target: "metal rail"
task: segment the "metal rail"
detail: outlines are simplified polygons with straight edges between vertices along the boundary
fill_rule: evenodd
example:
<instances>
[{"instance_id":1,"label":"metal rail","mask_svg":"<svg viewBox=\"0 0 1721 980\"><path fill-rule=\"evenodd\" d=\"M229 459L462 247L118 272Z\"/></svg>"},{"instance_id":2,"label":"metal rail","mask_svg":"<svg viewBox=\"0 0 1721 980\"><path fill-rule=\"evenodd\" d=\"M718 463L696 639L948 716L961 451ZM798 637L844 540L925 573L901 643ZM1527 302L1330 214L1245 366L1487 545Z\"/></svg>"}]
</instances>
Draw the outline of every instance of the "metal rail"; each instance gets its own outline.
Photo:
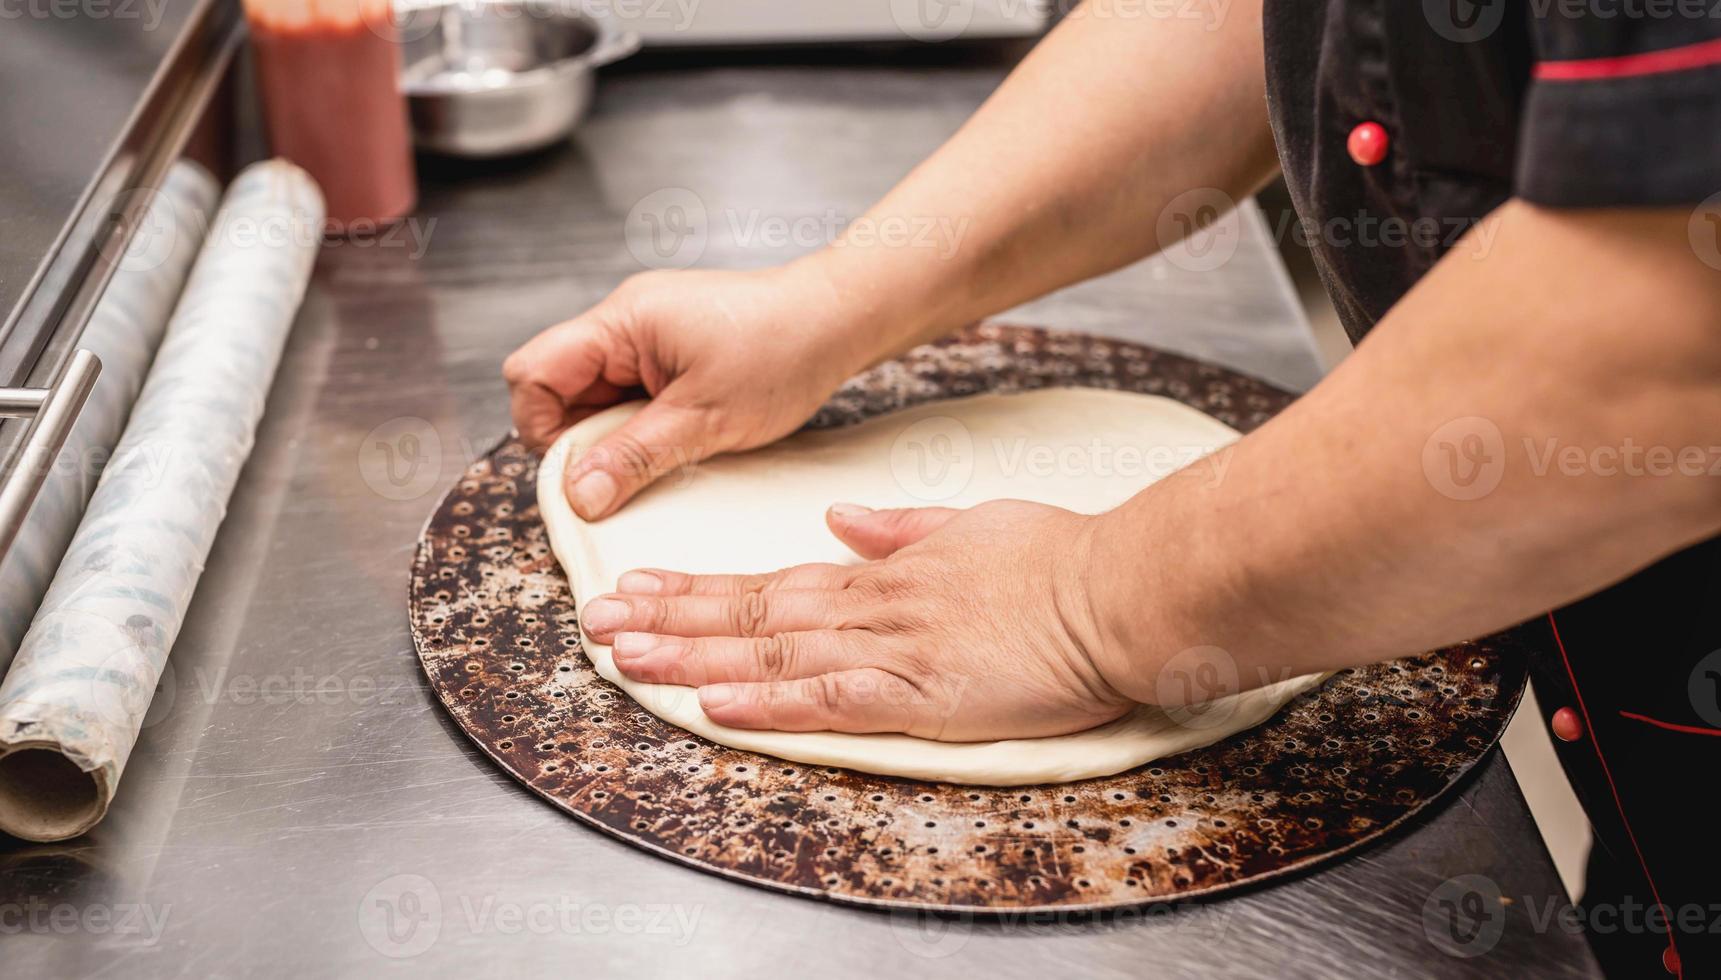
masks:
<instances>
[{"instance_id":1,"label":"metal rail","mask_svg":"<svg viewBox=\"0 0 1721 980\"><path fill-rule=\"evenodd\" d=\"M101 370L101 361L91 351L79 349L47 388L0 388L0 416L28 418L18 451L7 461L7 467L0 479L0 558L4 556L15 539L44 480L54 464L91 393Z\"/></svg>"},{"instance_id":2,"label":"metal rail","mask_svg":"<svg viewBox=\"0 0 1721 980\"><path fill-rule=\"evenodd\" d=\"M169 167L181 156L195 127L203 118L244 34L238 3L198 0L198 6L80 203L53 250L44 257L28 296L0 327L0 383L15 387L0 389L0 417L29 418L29 425L0 424L0 561L5 558L100 369L99 360L76 345L146 210L125 205L157 190Z\"/></svg>"}]
</instances>

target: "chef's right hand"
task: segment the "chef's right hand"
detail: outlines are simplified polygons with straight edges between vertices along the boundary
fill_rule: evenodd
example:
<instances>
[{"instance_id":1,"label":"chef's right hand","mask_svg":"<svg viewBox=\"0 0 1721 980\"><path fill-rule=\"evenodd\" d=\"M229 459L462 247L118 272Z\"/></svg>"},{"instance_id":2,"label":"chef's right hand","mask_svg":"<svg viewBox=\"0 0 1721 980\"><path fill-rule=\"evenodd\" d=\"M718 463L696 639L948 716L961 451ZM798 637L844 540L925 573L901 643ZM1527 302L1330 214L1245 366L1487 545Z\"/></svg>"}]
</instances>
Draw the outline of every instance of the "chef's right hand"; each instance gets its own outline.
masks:
<instances>
[{"instance_id":1,"label":"chef's right hand","mask_svg":"<svg viewBox=\"0 0 1721 980\"><path fill-rule=\"evenodd\" d=\"M515 425L527 445L542 449L573 424L617 403L649 396L650 404L566 468L566 491L572 508L585 520L604 518L665 472L715 454L758 447L795 431L845 379L872 360L859 322L821 271L802 264L750 271L655 271L633 276L586 313L548 329L514 352L503 365Z\"/></svg>"}]
</instances>

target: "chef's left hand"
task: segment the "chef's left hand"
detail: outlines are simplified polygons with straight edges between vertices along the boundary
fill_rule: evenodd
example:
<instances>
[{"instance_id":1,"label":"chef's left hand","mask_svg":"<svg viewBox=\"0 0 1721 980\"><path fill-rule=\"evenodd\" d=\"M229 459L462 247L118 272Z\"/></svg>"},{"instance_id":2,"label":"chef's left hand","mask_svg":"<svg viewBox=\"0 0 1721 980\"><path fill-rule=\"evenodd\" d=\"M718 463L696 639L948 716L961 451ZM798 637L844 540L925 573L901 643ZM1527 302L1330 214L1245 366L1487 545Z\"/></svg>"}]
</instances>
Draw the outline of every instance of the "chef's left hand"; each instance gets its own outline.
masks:
<instances>
[{"instance_id":1,"label":"chef's left hand","mask_svg":"<svg viewBox=\"0 0 1721 980\"><path fill-rule=\"evenodd\" d=\"M1134 703L1119 692L1100 650L1086 591L1086 546L1097 519L1034 503L1006 500L962 510L936 508L878 511L838 504L826 514L831 531L868 561L859 565L814 564L758 575L688 575L664 570L638 570L621 576L617 593L597 598L584 609L584 626L598 641L611 643L616 668L637 681L695 686L707 716L729 727L794 731L897 732L950 741L1047 736L1084 730L1125 714Z\"/></svg>"}]
</instances>

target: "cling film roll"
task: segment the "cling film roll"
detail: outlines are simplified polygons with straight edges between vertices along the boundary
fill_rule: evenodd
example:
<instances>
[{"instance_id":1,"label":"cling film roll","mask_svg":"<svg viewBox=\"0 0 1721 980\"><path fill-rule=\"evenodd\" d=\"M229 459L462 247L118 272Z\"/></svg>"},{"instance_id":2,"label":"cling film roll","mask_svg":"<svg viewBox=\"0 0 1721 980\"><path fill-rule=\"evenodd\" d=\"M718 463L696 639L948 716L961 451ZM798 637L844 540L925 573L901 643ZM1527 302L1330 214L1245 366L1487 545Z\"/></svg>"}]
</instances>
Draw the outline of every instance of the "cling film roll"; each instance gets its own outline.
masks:
<instances>
[{"instance_id":1,"label":"cling film roll","mask_svg":"<svg viewBox=\"0 0 1721 980\"><path fill-rule=\"evenodd\" d=\"M24 526L0 563L0 676L13 657L70 542L99 475L119 439L213 215L221 187L199 164L182 160L171 167L158 191L132 202L138 211L139 226L77 344L98 356L103 368L61 451L42 463L49 468Z\"/></svg>"},{"instance_id":2,"label":"cling film roll","mask_svg":"<svg viewBox=\"0 0 1721 980\"><path fill-rule=\"evenodd\" d=\"M248 456L283 346L307 285L323 229L324 205L318 186L299 168L278 159L249 167L229 186L199 253L129 420L0 690L0 828L22 838L45 841L72 838L96 825L109 807L242 468Z\"/></svg>"}]
</instances>

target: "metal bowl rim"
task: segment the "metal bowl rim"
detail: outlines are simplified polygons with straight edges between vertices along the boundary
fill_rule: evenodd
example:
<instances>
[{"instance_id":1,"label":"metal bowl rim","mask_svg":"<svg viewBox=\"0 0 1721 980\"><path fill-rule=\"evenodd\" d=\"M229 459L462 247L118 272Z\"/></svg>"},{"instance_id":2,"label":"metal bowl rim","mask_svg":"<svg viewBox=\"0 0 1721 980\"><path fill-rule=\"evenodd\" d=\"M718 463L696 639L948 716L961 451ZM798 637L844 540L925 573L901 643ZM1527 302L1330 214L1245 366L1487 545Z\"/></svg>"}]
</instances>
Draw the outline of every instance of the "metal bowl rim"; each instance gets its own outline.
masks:
<instances>
[{"instance_id":1,"label":"metal bowl rim","mask_svg":"<svg viewBox=\"0 0 1721 980\"><path fill-rule=\"evenodd\" d=\"M562 57L518 72L508 71L506 80L498 84L463 87L446 87L426 83L440 74L432 74L417 80L410 78L413 67L422 62L403 63L401 70L401 90L410 98L454 98L506 92L524 92L571 80L592 69L633 53L639 46L638 36L582 11L576 4L557 0L433 0L426 2L405 1L396 3L396 10L407 12L437 11L440 18L450 9L464 11L477 8L511 6L550 10L558 20L582 23L591 29L592 41L579 53Z\"/></svg>"}]
</instances>

